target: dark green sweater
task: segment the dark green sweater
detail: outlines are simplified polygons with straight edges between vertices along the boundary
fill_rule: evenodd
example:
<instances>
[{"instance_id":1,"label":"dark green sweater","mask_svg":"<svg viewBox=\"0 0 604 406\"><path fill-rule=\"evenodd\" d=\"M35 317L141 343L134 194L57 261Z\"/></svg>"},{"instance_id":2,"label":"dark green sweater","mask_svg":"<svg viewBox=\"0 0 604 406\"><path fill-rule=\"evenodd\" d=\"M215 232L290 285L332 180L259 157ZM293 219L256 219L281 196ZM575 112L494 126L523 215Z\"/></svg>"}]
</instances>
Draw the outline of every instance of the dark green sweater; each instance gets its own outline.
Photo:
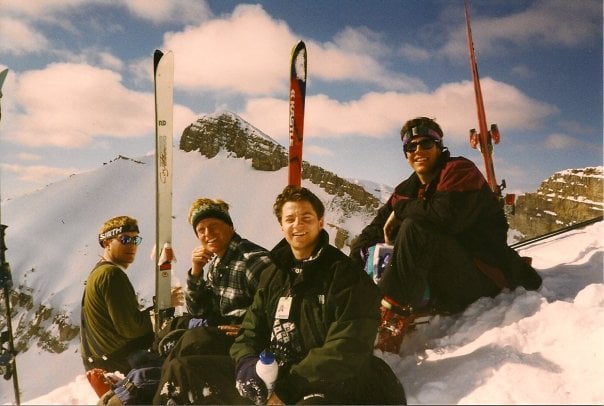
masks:
<instances>
[{"instance_id":1,"label":"dark green sweater","mask_svg":"<svg viewBox=\"0 0 604 406\"><path fill-rule=\"evenodd\" d=\"M135 291L125 271L113 263L107 262L102 262L91 272L86 283L82 309L82 315L85 321L85 327L81 333L86 334L87 348L81 347L81 354L84 359L91 357L98 359L103 355L107 356L125 348L145 337L153 334L153 330L150 316L147 311L140 310ZM128 354L119 354L124 358Z\"/></svg>"}]
</instances>

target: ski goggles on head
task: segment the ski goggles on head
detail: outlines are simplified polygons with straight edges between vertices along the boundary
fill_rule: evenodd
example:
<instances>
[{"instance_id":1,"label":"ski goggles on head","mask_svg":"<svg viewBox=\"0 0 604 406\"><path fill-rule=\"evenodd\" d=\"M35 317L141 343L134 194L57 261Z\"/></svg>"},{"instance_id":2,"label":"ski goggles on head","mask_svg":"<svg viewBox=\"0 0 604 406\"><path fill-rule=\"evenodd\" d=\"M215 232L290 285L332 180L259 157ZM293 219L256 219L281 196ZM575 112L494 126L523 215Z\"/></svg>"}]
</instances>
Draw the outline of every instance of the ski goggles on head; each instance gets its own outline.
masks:
<instances>
[{"instance_id":1,"label":"ski goggles on head","mask_svg":"<svg viewBox=\"0 0 604 406\"><path fill-rule=\"evenodd\" d=\"M421 136L426 136L438 141L442 141L442 136L435 130L425 125L420 125L411 128L401 135L401 139L404 146L405 145L410 142L413 138Z\"/></svg>"},{"instance_id":2,"label":"ski goggles on head","mask_svg":"<svg viewBox=\"0 0 604 406\"><path fill-rule=\"evenodd\" d=\"M418 145L421 150L428 150L434 147L435 145L440 143L440 141L430 138L426 138L419 141L414 141L404 144L403 149L405 153L409 153L416 152Z\"/></svg>"},{"instance_id":3,"label":"ski goggles on head","mask_svg":"<svg viewBox=\"0 0 604 406\"><path fill-rule=\"evenodd\" d=\"M122 235L118 237L117 236L118 241L122 244L125 245L129 245L133 244L139 246L142 242L142 237L138 236L130 236Z\"/></svg>"},{"instance_id":4,"label":"ski goggles on head","mask_svg":"<svg viewBox=\"0 0 604 406\"><path fill-rule=\"evenodd\" d=\"M139 232L138 226L130 224L130 225L117 226L99 234L98 239L100 246L103 247L103 241L109 239L116 238L119 234L127 232Z\"/></svg>"}]
</instances>

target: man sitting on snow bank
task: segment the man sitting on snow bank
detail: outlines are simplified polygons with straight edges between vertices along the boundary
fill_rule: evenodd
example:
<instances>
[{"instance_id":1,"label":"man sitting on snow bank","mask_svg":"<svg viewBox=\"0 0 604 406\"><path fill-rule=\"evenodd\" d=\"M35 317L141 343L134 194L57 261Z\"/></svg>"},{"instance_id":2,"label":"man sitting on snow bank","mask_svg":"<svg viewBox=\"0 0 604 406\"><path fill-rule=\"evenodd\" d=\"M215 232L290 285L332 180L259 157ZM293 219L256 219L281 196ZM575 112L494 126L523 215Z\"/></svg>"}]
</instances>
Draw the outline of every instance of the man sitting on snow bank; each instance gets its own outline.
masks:
<instances>
[{"instance_id":1,"label":"man sitting on snow bank","mask_svg":"<svg viewBox=\"0 0 604 406\"><path fill-rule=\"evenodd\" d=\"M477 167L465 157L452 157L443 143L443 131L435 121L425 116L406 121L401 131L404 155L413 172L410 177L398 185L389 199L378 211L377 215L353 243L350 255L361 263L366 260L371 246L383 242L393 245L392 257L378 283L382 294L382 321L379 329L377 348L398 354L404 333L414 318L423 313L451 313L461 311L480 297L497 295L503 289L513 289L520 286L534 291L541 286L541 276L506 243L508 226L502 206Z\"/></svg>"},{"instance_id":2,"label":"man sitting on snow bank","mask_svg":"<svg viewBox=\"0 0 604 406\"><path fill-rule=\"evenodd\" d=\"M127 268L134 262L138 247L142 241L136 219L126 216L118 216L106 221L99 230L98 241L103 250L103 255L90 274L87 280L82 300L81 321L81 355L91 384L99 396L103 395L110 387L111 382L103 382L104 374L118 371L125 375L133 368L127 358L132 354L149 348L153 342L154 336L150 313L151 308L143 310L139 309L136 293L126 273ZM184 305L184 294L180 288L173 288L172 293L172 306Z\"/></svg>"}]
</instances>

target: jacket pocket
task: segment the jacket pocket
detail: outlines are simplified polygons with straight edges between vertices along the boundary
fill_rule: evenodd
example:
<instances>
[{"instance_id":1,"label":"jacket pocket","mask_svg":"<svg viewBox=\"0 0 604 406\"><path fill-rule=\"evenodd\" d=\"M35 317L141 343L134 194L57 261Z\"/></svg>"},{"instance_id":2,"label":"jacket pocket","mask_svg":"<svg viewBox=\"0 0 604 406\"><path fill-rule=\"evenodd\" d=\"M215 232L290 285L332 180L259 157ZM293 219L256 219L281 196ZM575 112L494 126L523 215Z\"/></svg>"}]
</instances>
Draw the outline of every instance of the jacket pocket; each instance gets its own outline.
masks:
<instances>
[{"instance_id":1,"label":"jacket pocket","mask_svg":"<svg viewBox=\"0 0 604 406\"><path fill-rule=\"evenodd\" d=\"M305 297L302 302L301 321L300 325L306 346L308 349L324 345L325 337L326 337L326 328L324 320L324 300L321 300L322 295L314 295Z\"/></svg>"}]
</instances>

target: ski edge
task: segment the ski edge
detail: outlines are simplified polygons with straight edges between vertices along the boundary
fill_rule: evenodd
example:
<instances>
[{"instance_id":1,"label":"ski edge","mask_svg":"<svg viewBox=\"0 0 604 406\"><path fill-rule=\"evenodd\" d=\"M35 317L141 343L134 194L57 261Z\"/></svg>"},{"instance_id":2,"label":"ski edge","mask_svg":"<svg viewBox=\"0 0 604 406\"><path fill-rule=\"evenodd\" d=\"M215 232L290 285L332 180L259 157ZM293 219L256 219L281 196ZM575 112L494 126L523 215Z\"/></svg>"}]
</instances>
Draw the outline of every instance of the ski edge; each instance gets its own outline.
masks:
<instances>
[{"instance_id":1,"label":"ski edge","mask_svg":"<svg viewBox=\"0 0 604 406\"><path fill-rule=\"evenodd\" d=\"M172 258L172 198L173 120L173 74L174 66L173 53L156 50L154 54L155 113L156 173L156 218L155 263L156 274L155 281L155 298L154 302L155 316L154 328L157 333L165 321L169 318L172 307L171 300Z\"/></svg>"},{"instance_id":2,"label":"ski edge","mask_svg":"<svg viewBox=\"0 0 604 406\"><path fill-rule=\"evenodd\" d=\"M288 185L300 186L302 177L302 164L304 120L307 73L307 51L304 41L299 41L292 48L290 59L290 80L289 103L289 136L288 171Z\"/></svg>"}]
</instances>

